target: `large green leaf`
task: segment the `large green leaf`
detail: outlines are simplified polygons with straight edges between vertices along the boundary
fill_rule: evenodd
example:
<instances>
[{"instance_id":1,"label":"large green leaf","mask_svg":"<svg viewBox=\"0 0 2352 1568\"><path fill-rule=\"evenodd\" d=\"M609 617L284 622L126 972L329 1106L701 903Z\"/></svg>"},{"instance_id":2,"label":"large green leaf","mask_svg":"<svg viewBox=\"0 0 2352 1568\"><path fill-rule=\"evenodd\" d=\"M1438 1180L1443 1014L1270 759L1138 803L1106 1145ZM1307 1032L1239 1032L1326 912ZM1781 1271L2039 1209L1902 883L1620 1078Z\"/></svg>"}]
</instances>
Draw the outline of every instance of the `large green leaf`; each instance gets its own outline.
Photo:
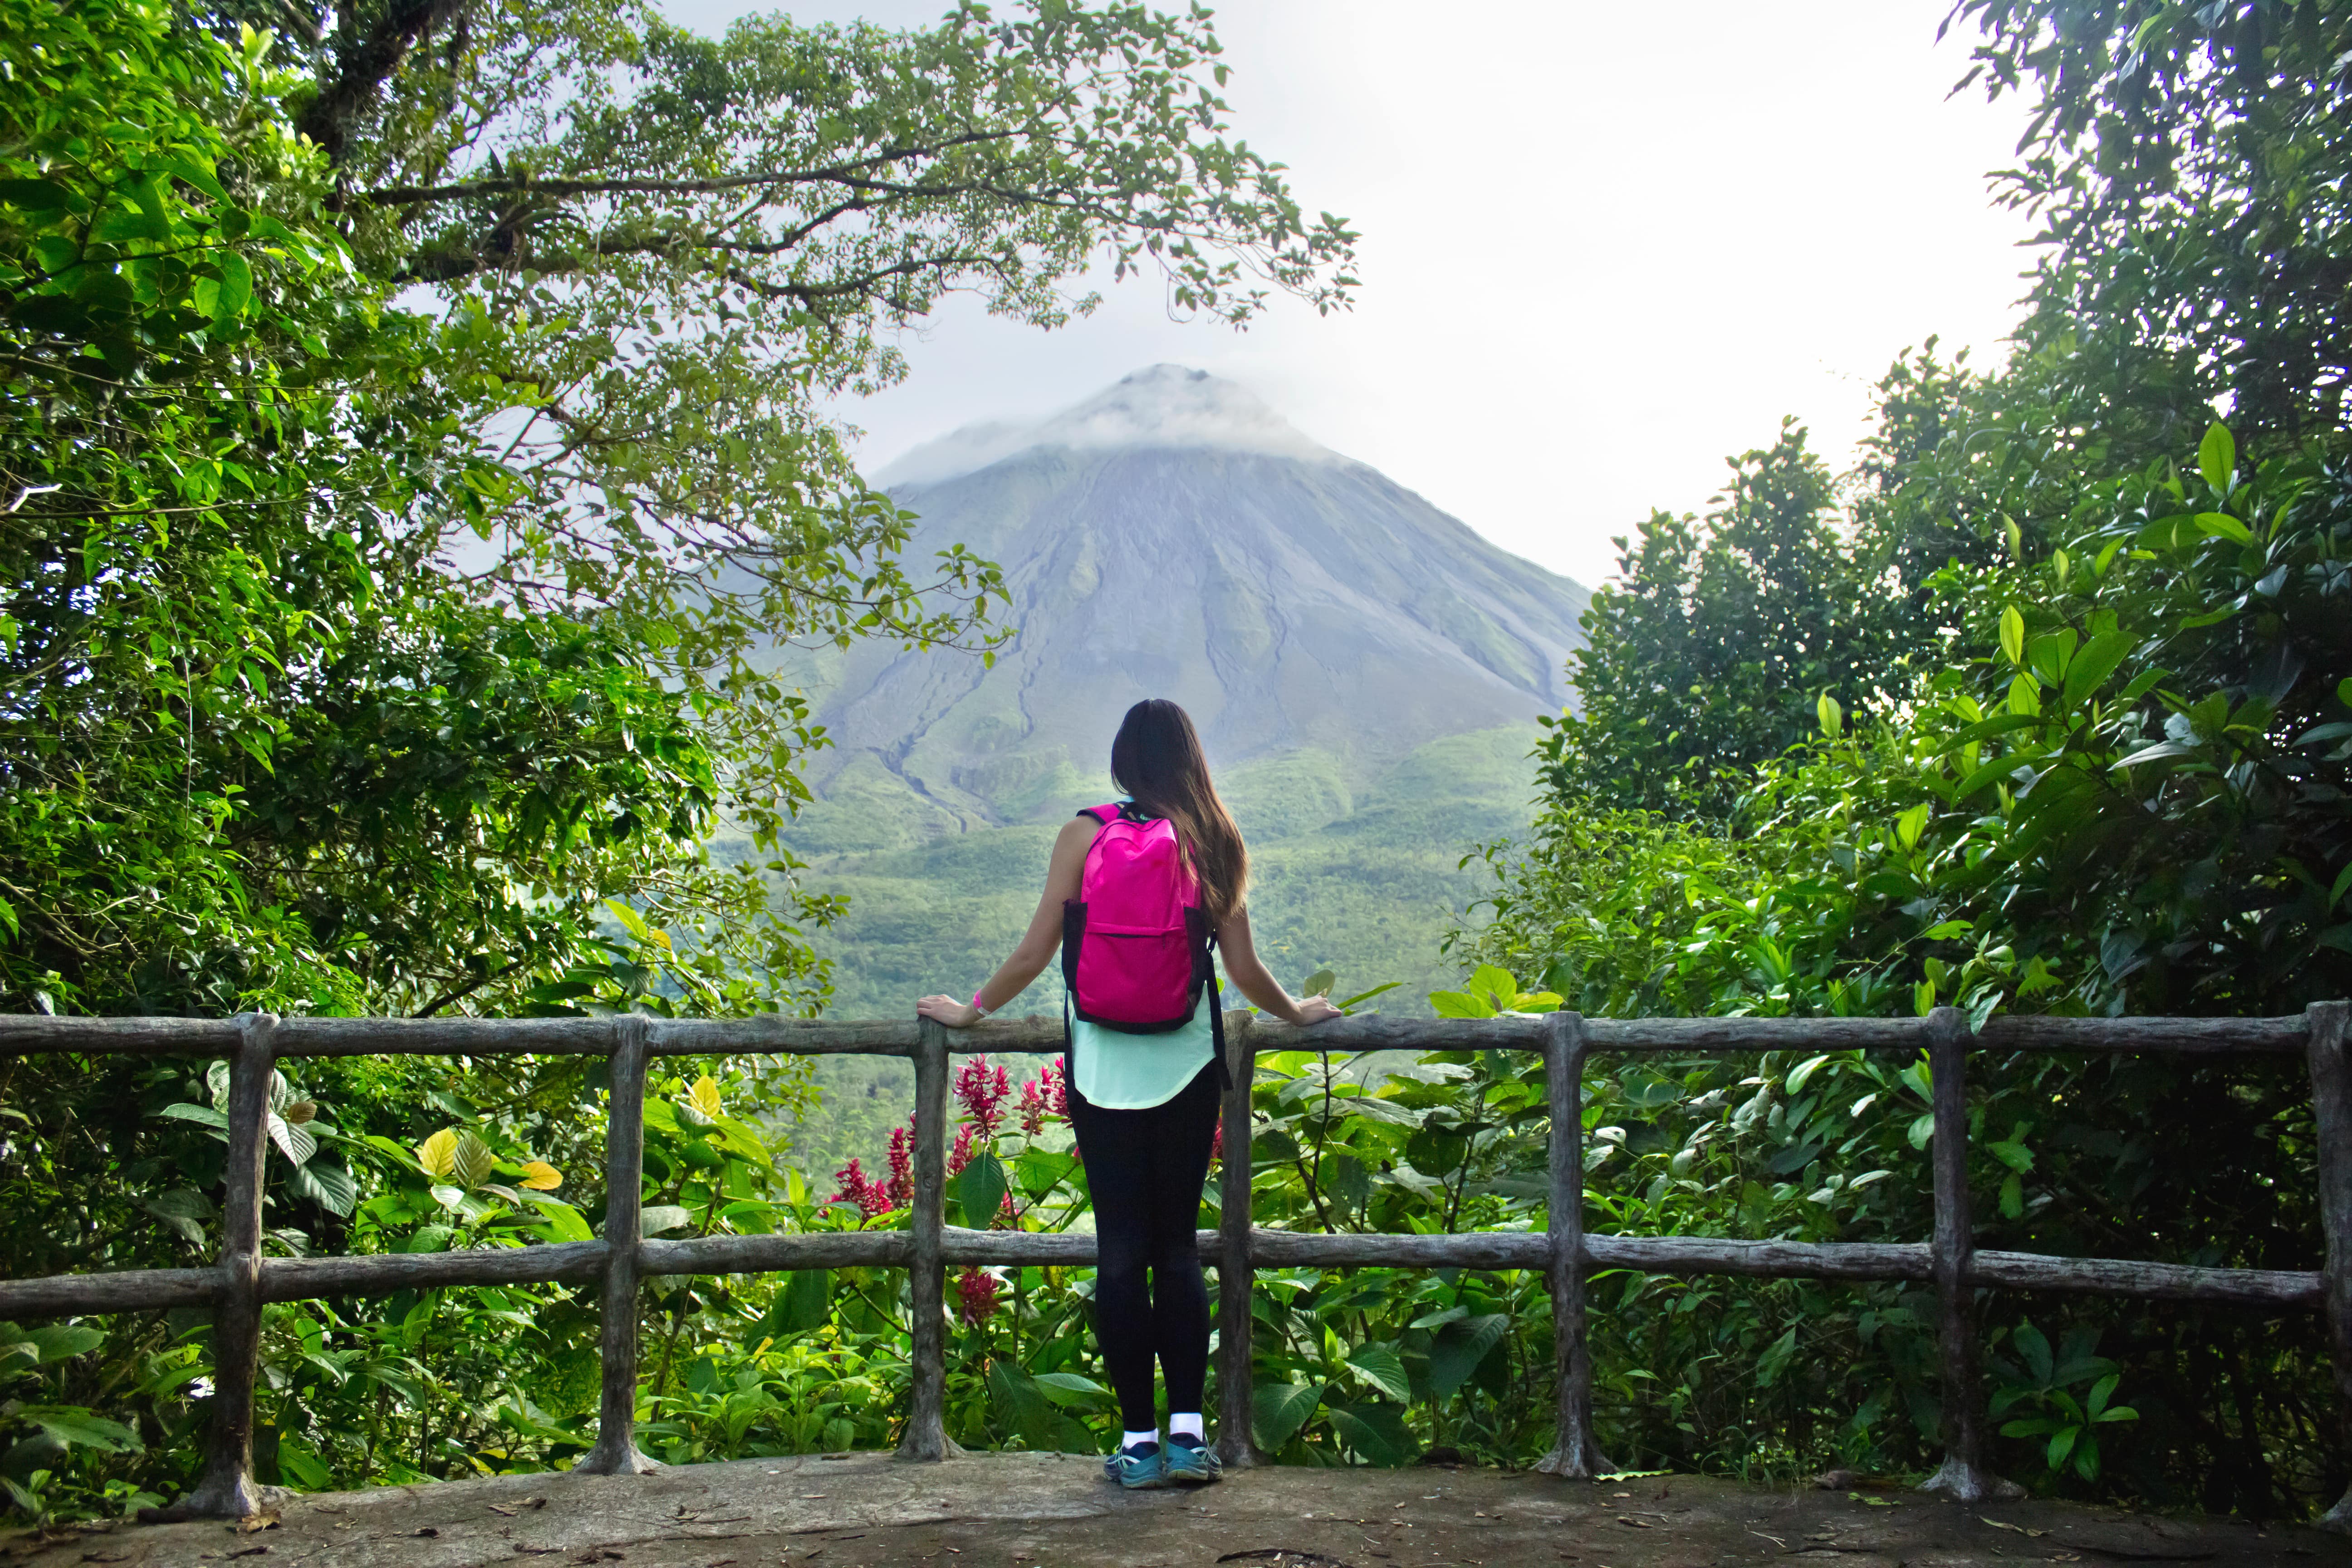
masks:
<instances>
[{"instance_id":1,"label":"large green leaf","mask_svg":"<svg viewBox=\"0 0 2352 1568\"><path fill-rule=\"evenodd\" d=\"M1410 1463L1420 1448L1404 1426L1402 1406L1379 1403L1330 1405L1328 1410L1332 1427L1345 1444L1365 1461L1377 1466L1400 1467Z\"/></svg>"},{"instance_id":2,"label":"large green leaf","mask_svg":"<svg viewBox=\"0 0 2352 1568\"><path fill-rule=\"evenodd\" d=\"M143 1445L132 1430L114 1421L97 1416L86 1409L68 1406L26 1406L15 1412L17 1418L35 1425L60 1443L113 1453L142 1452Z\"/></svg>"},{"instance_id":3,"label":"large green leaf","mask_svg":"<svg viewBox=\"0 0 2352 1568\"><path fill-rule=\"evenodd\" d=\"M1402 1361L1394 1350L1363 1346L1348 1355L1348 1364L1376 1390L1401 1403L1410 1403L1414 1396Z\"/></svg>"},{"instance_id":4,"label":"large green leaf","mask_svg":"<svg viewBox=\"0 0 2352 1568\"><path fill-rule=\"evenodd\" d=\"M1320 1383L1260 1384L1254 1390L1252 1409L1254 1432L1257 1446L1267 1453L1277 1453L1287 1446L1312 1415L1325 1394L1326 1385Z\"/></svg>"},{"instance_id":5,"label":"large green leaf","mask_svg":"<svg viewBox=\"0 0 2352 1568\"><path fill-rule=\"evenodd\" d=\"M996 1218L1009 1190L1004 1167L993 1153L984 1150L975 1154L953 1181L952 1190L967 1227L977 1229L988 1228Z\"/></svg>"},{"instance_id":6,"label":"large green leaf","mask_svg":"<svg viewBox=\"0 0 2352 1568\"><path fill-rule=\"evenodd\" d=\"M1457 1319L1444 1324L1433 1339L1430 1354L1430 1381L1433 1393L1440 1399L1450 1397L1472 1375L1482 1361L1500 1344L1511 1326L1508 1314L1488 1313Z\"/></svg>"}]
</instances>

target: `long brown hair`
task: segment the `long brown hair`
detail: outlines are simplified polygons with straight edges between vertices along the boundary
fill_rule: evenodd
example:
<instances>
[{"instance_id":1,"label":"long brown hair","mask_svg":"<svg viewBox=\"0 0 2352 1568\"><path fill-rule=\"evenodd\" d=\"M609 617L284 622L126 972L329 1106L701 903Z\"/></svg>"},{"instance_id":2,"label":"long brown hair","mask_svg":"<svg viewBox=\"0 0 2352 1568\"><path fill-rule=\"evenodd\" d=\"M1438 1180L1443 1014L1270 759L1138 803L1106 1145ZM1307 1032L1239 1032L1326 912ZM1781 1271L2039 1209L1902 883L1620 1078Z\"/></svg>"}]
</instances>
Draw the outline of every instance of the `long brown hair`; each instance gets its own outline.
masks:
<instances>
[{"instance_id":1,"label":"long brown hair","mask_svg":"<svg viewBox=\"0 0 2352 1568\"><path fill-rule=\"evenodd\" d=\"M1133 705L1125 716L1110 750L1112 780L1144 812L1168 819L1175 830L1209 918L1220 926L1241 903L1247 885L1247 854L1239 830L1215 790L1197 732L1182 707L1165 699L1149 699Z\"/></svg>"}]
</instances>

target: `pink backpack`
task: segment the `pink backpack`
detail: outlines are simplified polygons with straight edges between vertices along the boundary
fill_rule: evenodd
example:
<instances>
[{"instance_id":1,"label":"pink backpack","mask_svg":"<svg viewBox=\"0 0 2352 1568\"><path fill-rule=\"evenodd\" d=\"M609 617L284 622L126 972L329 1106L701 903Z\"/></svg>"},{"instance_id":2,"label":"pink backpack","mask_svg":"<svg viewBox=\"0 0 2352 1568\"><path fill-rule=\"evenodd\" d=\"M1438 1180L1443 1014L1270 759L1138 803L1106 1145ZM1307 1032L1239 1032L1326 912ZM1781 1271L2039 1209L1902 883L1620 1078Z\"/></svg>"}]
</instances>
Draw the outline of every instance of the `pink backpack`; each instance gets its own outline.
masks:
<instances>
[{"instance_id":1,"label":"pink backpack","mask_svg":"<svg viewBox=\"0 0 2352 1568\"><path fill-rule=\"evenodd\" d=\"M1080 812L1103 825L1087 852L1078 898L1066 902L1062 963L1067 995L1065 1013L1118 1033L1146 1035L1172 1032L1193 1020L1204 988L1210 995L1221 1076L1224 1058L1220 994L1211 954L1215 937L1170 821L1143 816L1131 804L1113 802Z\"/></svg>"}]
</instances>

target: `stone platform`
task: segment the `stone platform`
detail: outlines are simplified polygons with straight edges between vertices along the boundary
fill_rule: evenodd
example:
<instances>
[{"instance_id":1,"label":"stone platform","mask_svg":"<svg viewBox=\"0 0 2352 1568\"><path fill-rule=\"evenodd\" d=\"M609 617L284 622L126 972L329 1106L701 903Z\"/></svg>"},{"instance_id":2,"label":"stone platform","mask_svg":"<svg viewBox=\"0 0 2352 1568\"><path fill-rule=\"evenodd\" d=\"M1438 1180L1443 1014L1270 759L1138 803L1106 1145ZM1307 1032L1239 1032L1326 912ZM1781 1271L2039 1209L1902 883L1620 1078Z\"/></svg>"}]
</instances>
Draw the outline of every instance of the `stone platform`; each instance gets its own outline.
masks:
<instances>
[{"instance_id":1,"label":"stone platform","mask_svg":"<svg viewBox=\"0 0 2352 1568\"><path fill-rule=\"evenodd\" d=\"M469 1568L488 1564L543 1564L557 1568L881 1568L925 1563L943 1568L1482 1568L1490 1563L1574 1568L1723 1568L1799 1560L1825 1568L2013 1568L2020 1564L2211 1563L2222 1568L2293 1568L2352 1563L2352 1542L2308 1529L2191 1518L2155 1518L2053 1502L1955 1505L1905 1490L1763 1490L1717 1479L1673 1476L1591 1483L1471 1468L1250 1470L1203 1490L1121 1493L1102 1480L1097 1460L1082 1457L985 1454L926 1466L865 1454L702 1465L627 1479L543 1475L295 1498L263 1529L207 1522L100 1528L45 1541L21 1535L0 1548L7 1568Z\"/></svg>"}]
</instances>

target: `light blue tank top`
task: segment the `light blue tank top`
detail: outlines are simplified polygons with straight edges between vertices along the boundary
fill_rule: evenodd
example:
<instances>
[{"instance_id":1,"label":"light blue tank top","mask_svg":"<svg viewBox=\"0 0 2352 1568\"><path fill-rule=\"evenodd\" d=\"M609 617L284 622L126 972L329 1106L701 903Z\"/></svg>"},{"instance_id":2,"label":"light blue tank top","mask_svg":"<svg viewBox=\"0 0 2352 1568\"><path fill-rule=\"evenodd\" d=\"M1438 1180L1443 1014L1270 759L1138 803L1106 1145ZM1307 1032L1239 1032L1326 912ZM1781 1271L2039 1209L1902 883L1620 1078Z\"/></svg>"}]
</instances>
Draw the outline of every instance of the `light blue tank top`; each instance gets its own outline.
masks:
<instances>
[{"instance_id":1,"label":"light blue tank top","mask_svg":"<svg viewBox=\"0 0 2352 1568\"><path fill-rule=\"evenodd\" d=\"M1192 1020L1172 1032L1150 1035L1126 1034L1076 1018L1070 1023L1076 1056L1075 1084L1087 1101L1104 1109L1143 1110L1172 1100L1213 1057L1213 994L1205 986Z\"/></svg>"}]
</instances>

